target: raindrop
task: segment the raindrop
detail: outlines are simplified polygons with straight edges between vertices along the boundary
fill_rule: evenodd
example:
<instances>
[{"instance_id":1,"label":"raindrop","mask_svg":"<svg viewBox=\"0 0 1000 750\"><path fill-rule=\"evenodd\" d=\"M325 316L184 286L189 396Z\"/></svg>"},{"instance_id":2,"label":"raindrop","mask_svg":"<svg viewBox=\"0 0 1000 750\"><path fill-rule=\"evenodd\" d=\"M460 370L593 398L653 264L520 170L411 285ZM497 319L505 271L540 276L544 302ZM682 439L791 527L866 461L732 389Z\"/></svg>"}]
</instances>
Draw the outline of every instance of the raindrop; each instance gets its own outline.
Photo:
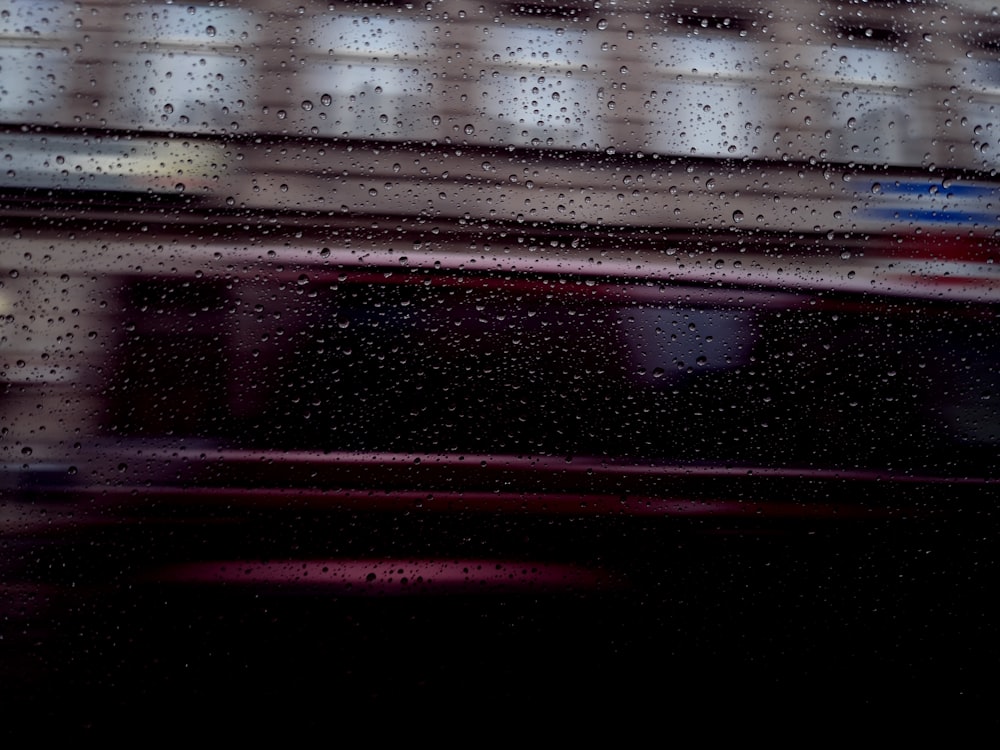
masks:
<instances>
[{"instance_id":1,"label":"raindrop","mask_svg":"<svg viewBox=\"0 0 1000 750\"><path fill-rule=\"evenodd\" d=\"M737 210L733 212L732 217L733 221L736 223L742 222L744 218L744 214L741 210Z\"/></svg>"},{"instance_id":2,"label":"raindrop","mask_svg":"<svg viewBox=\"0 0 1000 750\"><path fill-rule=\"evenodd\" d=\"M309 100L304 100L301 104L302 109L306 111L312 110L314 106L313 102Z\"/></svg>"}]
</instances>

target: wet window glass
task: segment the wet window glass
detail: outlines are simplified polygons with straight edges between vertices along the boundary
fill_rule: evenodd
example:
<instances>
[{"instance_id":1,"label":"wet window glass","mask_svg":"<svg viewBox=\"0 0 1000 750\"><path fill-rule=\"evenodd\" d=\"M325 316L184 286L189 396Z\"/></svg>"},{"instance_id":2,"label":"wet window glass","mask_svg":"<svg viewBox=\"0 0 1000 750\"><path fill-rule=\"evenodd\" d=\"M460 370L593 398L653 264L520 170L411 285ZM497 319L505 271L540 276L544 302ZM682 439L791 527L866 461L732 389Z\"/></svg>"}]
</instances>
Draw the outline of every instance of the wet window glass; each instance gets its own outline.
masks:
<instances>
[{"instance_id":1,"label":"wet window glass","mask_svg":"<svg viewBox=\"0 0 1000 750\"><path fill-rule=\"evenodd\" d=\"M417 707L550 699L705 709L719 679L753 706L794 705L804 717L835 696L843 707L874 707L889 693L922 705L986 705L984 680L998 659L989 595L997 582L994 503L1000 475L997 111L1000 106L1000 10L977 0L791 0L775 5L646 0L556 1L0 0L0 623L1 698L26 718L113 732L170 717L178 729L247 709L275 727L305 708L304 724L401 703ZM677 677L649 692L649 672Z\"/></svg>"}]
</instances>

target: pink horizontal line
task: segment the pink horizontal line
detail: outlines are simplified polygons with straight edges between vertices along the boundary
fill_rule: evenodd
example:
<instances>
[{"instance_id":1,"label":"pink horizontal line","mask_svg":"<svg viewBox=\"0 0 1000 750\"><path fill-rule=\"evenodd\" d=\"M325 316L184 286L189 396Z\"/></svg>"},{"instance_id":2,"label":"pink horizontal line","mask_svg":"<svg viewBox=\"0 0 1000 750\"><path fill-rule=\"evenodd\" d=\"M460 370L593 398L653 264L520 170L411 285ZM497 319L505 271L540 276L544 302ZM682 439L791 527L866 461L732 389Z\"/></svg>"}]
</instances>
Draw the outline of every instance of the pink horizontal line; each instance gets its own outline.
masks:
<instances>
[{"instance_id":1,"label":"pink horizontal line","mask_svg":"<svg viewBox=\"0 0 1000 750\"><path fill-rule=\"evenodd\" d=\"M396 559L366 559L295 560L266 562L247 560L204 561L166 566L146 576L161 582L209 584L262 585L324 588L341 594L394 596L412 594L465 592L470 593L546 589L615 588L621 586L602 571L575 565L488 559L471 559L465 560L426 558Z\"/></svg>"},{"instance_id":2,"label":"pink horizontal line","mask_svg":"<svg viewBox=\"0 0 1000 750\"><path fill-rule=\"evenodd\" d=\"M490 512L565 515L623 515L636 516L800 518L874 518L892 514L894 508L853 503L796 501L793 496L786 500L761 501L724 499L687 499L628 494L593 494L585 492L503 492L451 490L447 491L284 488L196 487L191 488L119 486L100 490L107 498L115 498L116 507L121 507L121 497L158 498L195 503L212 502L235 506L272 507L290 510L312 508L446 512Z\"/></svg>"},{"instance_id":3,"label":"pink horizontal line","mask_svg":"<svg viewBox=\"0 0 1000 750\"><path fill-rule=\"evenodd\" d=\"M288 464L305 463L350 466L395 466L458 467L471 469L516 470L564 474L583 473L610 475L674 476L685 477L761 477L946 484L1000 484L1000 479L973 476L953 477L867 469L822 469L789 467L696 465L645 463L622 463L612 458L588 457L566 457L482 454L408 453L379 452L367 453L349 452L242 450L151 449L139 451L142 455L152 458L182 458L189 461L219 461L237 463L257 463Z\"/></svg>"}]
</instances>

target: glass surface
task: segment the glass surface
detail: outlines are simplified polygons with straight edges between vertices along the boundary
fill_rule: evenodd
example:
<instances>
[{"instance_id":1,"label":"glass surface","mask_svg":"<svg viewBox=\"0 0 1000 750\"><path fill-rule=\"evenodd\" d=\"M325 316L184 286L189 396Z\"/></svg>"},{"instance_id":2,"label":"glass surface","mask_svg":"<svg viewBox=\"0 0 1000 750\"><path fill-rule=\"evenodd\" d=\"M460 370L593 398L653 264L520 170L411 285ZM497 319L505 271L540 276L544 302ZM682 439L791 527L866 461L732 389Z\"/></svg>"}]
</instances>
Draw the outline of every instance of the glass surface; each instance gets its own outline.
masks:
<instances>
[{"instance_id":1,"label":"glass surface","mask_svg":"<svg viewBox=\"0 0 1000 750\"><path fill-rule=\"evenodd\" d=\"M382 708L597 702L615 709L671 705L690 718L718 709L720 684L752 712L779 703L801 718L884 708L889 694L921 707L987 707L997 660L995 502L1000 473L997 109L1000 104L1000 14L987 2L797 0L768 6L674 2L221 2L0 0L0 622L0 697L24 722L111 732L166 722L182 732L202 721L221 727L313 725Z\"/></svg>"}]
</instances>

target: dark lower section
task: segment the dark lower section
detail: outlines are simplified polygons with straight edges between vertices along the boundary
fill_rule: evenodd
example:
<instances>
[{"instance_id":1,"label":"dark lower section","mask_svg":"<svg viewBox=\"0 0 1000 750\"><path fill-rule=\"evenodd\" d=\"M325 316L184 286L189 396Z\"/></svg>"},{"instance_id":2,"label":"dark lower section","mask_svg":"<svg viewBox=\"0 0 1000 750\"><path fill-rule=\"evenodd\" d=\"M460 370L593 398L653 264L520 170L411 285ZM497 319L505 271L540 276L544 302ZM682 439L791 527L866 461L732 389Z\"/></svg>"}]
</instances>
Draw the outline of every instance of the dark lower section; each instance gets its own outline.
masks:
<instances>
[{"instance_id":1,"label":"dark lower section","mask_svg":"<svg viewBox=\"0 0 1000 750\"><path fill-rule=\"evenodd\" d=\"M522 520L384 517L375 519L346 514L308 531L252 525L234 529L186 528L183 544L168 527L152 532L111 528L67 544L35 540L26 570L47 582L13 605L2 649L4 703L14 727L116 733L135 730L173 735L207 728L238 733L267 729L296 732L387 715L448 722L472 715L493 717L509 729L531 717L576 717L573 724L670 722L679 728L697 728L707 721L777 721L784 727L821 720L849 726L867 716L890 728L904 704L910 725L934 724L943 712L988 707L997 695L991 678L1000 662L994 596L1000 581L993 522L815 526L680 526L648 521ZM244 551L248 569L277 556L315 560L325 548L331 560L391 560L434 550L443 557L519 562L523 567L566 560L604 574L596 585L535 587L486 586L412 595L400 587L352 590L292 578L277 582L156 580L163 560L215 560Z\"/></svg>"}]
</instances>

